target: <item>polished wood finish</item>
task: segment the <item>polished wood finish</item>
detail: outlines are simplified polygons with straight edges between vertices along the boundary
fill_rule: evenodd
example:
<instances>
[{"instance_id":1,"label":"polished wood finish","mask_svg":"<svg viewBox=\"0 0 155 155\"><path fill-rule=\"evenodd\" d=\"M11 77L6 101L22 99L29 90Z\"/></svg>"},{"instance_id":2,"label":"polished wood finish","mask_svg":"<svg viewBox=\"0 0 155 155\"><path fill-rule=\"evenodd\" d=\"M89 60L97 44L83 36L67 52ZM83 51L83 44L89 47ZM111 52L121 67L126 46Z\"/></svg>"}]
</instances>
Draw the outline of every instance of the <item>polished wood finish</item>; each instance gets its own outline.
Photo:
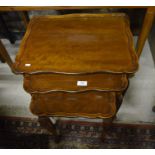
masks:
<instances>
[{"instance_id":1,"label":"polished wood finish","mask_svg":"<svg viewBox=\"0 0 155 155\"><path fill-rule=\"evenodd\" d=\"M130 9L135 8L146 8L148 14L146 14L145 19L143 23L143 27L141 32L140 35L141 37L138 38L138 42L137 47L138 55L140 56L141 53L145 42L147 38L146 36L150 35L149 34L151 25L153 21L152 15L148 15L150 14L149 11L155 10L155 7L153 6L70 6L66 7L66 6L64 7L60 6L56 7L58 6L40 6L42 7L38 6L10 6L12 7L8 6L9 7L5 6L0 6L0 11L23 11L40 10L52 10L50 9L57 10L63 10L67 9L65 10L74 9L92 9L99 8L97 9L106 8L126 8ZM146 23L148 17L149 19L149 24ZM147 30L147 31L145 30L146 28ZM148 28L146 27L149 26Z\"/></svg>"},{"instance_id":2,"label":"polished wood finish","mask_svg":"<svg viewBox=\"0 0 155 155\"><path fill-rule=\"evenodd\" d=\"M35 115L40 116L53 116L74 117L78 117L99 118L110 118L114 116L115 116L117 110L116 107L116 96L114 92L109 92L91 91L92 90L84 92L77 93L59 92L55 92L43 94L38 93L32 94L31 93L32 97L30 108L31 112Z\"/></svg>"},{"instance_id":3,"label":"polished wood finish","mask_svg":"<svg viewBox=\"0 0 155 155\"><path fill-rule=\"evenodd\" d=\"M29 93L44 93L56 91L71 91L69 92L76 91L85 91L89 90L108 91L122 91L126 89L128 85L128 80L126 75L124 74L112 74L104 73L92 74L77 75L51 74L45 74L41 73L43 74L30 74L32 75L26 74L24 76L24 89ZM87 86L83 86L83 87L77 85L78 80L79 81L85 81L87 82Z\"/></svg>"},{"instance_id":4,"label":"polished wood finish","mask_svg":"<svg viewBox=\"0 0 155 155\"><path fill-rule=\"evenodd\" d=\"M74 95L70 94L65 95L65 92L58 92L60 93L56 93L56 95L52 94L47 94L50 96L48 97L41 94L32 94L33 99L31 103L31 107L32 112L38 115L47 115L44 117L39 116L40 123L44 126L48 126L49 131L54 128L55 129L55 125L54 127L50 122L49 118L46 116L51 116L51 111L49 110L56 110L56 112L60 111L60 113L54 113L53 111L53 114L59 115L61 116L61 111L65 110L60 108L64 106L62 106L59 99L61 98L65 99L63 100L64 105L65 109L68 106L68 99L70 103L74 100L76 100L77 101L72 103L76 104L76 109L71 103L70 108L72 109L68 109L64 112L67 112L67 110L74 112L75 110L75 116L77 116L76 111L80 111L77 114L81 114L85 117L94 117L107 118L112 117L112 121L109 125L110 126L116 113L119 107L122 102L122 92L116 93L112 92L107 95L106 95L102 92L96 92L93 94L88 94L86 91L87 95ZM141 53L142 47L144 43L149 32L150 26L151 28L151 23L153 20L152 15L150 15L146 14L142 31L140 39L138 43L138 54ZM4 7L0 7L0 10L8 11L17 10L34 10L53 9L50 7ZM3 54L11 68L13 67L12 62L7 53L6 50L3 50ZM81 105L77 105L81 102L87 107L85 107L89 112L89 114L85 114L83 115L81 110ZM55 7L56 10L63 9L73 9L73 7ZM106 109L105 106L103 108L103 103L107 104L111 103L111 107ZM92 107L94 111L95 109L97 114L99 115L90 115L92 109L91 109ZM105 116L106 110L114 110L110 112L112 114ZM101 98L108 101L102 101L102 105L101 102L96 101L97 97L100 101ZM89 105L92 104L92 102L91 98L93 98L95 104L92 106ZM35 109L37 108L41 108L40 109L44 113L38 113L39 109ZM146 31L144 25L148 26L149 29ZM54 132L57 136L57 134L56 130L52 130L52 132ZM83 98L86 98L87 103L83 101ZM149 21L149 24L147 24L147 17ZM121 102L117 105L115 102L119 102L117 101ZM52 104L46 104L46 106L45 107L45 103L50 103ZM59 98L57 99L59 100L55 100L55 97ZM40 100L37 103L36 100ZM51 101L56 101L54 102L51 103ZM43 104L39 106L38 105L38 104ZM57 106L59 103L60 105L61 106ZM93 58L94 58L92 54L91 56ZM111 97L106 97L109 95ZM32 102L33 102L35 103L33 105ZM52 106L55 104L56 106ZM100 114L97 112L101 112ZM63 112L62 117L64 114ZM73 117L73 113L72 112L72 115ZM93 92L88 92L91 93Z\"/></svg>"},{"instance_id":5,"label":"polished wood finish","mask_svg":"<svg viewBox=\"0 0 155 155\"><path fill-rule=\"evenodd\" d=\"M118 109L117 101L123 96L122 94L126 89L128 85L128 80L126 74L133 73L138 69L138 60L133 45L133 37L130 31L129 22L127 16L121 13L115 13L111 14L77 14L53 16L46 16L36 17L31 20L21 44L19 51L17 55L15 64L16 71L24 75L24 87L26 91L32 95L32 99L30 108L33 114L40 116L78 116L96 118L94 117L103 118L110 118L114 116ZM85 87L81 87L77 86L77 81L87 81L88 85ZM42 36L42 40L40 40L39 36Z\"/></svg>"},{"instance_id":6,"label":"polished wood finish","mask_svg":"<svg viewBox=\"0 0 155 155\"><path fill-rule=\"evenodd\" d=\"M137 53L140 58L140 54L141 55L146 39L147 39L153 23L155 12L155 8L148 8L146 13L145 16L141 32L139 36L137 44L137 48L135 49L137 49Z\"/></svg>"},{"instance_id":7,"label":"polished wood finish","mask_svg":"<svg viewBox=\"0 0 155 155\"><path fill-rule=\"evenodd\" d=\"M138 60L135 53L132 34L131 35L128 19L126 15L122 13L115 13L111 14L76 14L53 16L46 16L36 17L31 20L29 26L21 44L20 49L18 53L16 58L15 67L18 72L25 73L31 73L43 72L75 74L90 73L98 72L121 73L131 73L135 72L138 68ZM42 39L40 42L40 35ZM25 65L29 64L29 66Z\"/></svg>"},{"instance_id":8,"label":"polished wood finish","mask_svg":"<svg viewBox=\"0 0 155 155\"><path fill-rule=\"evenodd\" d=\"M36 17L31 20L22 42L14 64L16 71L24 75L24 87L32 96L30 107L31 112L39 117L39 120L42 125L55 128L51 123L48 117L52 116L75 117L101 118L108 119L114 118L123 100L123 94L127 88L128 84L128 75L135 72L138 68L138 59L133 44L133 37L130 31L129 22L125 14L116 13L112 14L80 14L56 16L52 16ZM85 88L77 87L77 80L81 81L86 80L89 85ZM57 133L54 129L54 133L57 134ZM39 39L41 35L42 40Z\"/></svg>"}]
</instances>

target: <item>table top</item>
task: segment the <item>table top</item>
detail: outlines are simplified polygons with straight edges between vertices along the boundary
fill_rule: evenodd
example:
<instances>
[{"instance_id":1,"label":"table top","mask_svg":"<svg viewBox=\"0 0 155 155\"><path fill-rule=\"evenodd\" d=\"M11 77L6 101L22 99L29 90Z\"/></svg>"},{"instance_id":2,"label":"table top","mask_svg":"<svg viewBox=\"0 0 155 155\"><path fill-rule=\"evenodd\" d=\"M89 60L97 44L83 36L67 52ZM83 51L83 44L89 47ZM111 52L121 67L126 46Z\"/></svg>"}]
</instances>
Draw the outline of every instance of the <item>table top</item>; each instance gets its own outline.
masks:
<instances>
[{"instance_id":1,"label":"table top","mask_svg":"<svg viewBox=\"0 0 155 155\"><path fill-rule=\"evenodd\" d=\"M111 14L81 14L54 16L48 16L36 17L31 20L26 33L23 39L18 53L16 58L15 67L19 72L31 73L42 72L67 73L72 73L70 74L79 73L108 72L121 73L132 73L136 71L138 67L138 60L136 56L134 48L132 35L130 31L128 19L125 14L117 13Z\"/></svg>"}]
</instances>

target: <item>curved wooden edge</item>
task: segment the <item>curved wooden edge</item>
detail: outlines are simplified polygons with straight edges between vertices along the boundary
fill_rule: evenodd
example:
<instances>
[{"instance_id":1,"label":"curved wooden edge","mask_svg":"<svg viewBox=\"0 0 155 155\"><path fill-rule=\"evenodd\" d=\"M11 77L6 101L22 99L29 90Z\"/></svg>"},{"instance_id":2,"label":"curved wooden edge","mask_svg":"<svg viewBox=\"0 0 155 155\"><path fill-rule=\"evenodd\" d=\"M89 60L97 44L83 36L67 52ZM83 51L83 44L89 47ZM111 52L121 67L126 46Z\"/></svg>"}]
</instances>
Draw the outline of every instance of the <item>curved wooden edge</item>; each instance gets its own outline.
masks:
<instances>
[{"instance_id":1,"label":"curved wooden edge","mask_svg":"<svg viewBox=\"0 0 155 155\"><path fill-rule=\"evenodd\" d=\"M87 89L83 90L56 90L42 91L32 91L32 92L25 90L29 93L34 94L44 94L56 92L71 93L73 94L82 93L94 91L99 92L109 92L113 91L118 92L123 91L125 90L112 90L98 89Z\"/></svg>"}]
</instances>

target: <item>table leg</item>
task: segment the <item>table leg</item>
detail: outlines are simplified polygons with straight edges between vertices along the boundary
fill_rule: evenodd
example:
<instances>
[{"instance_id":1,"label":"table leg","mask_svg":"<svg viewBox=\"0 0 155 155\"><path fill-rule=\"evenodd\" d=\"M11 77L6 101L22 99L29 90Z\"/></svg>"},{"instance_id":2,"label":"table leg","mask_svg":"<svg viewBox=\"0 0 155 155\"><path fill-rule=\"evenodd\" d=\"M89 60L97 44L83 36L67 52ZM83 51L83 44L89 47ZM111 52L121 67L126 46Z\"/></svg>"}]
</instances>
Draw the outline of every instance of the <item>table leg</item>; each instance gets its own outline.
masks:
<instances>
[{"instance_id":1,"label":"table leg","mask_svg":"<svg viewBox=\"0 0 155 155\"><path fill-rule=\"evenodd\" d=\"M5 63L5 60L1 54L0 52L0 61L3 63Z\"/></svg>"},{"instance_id":2,"label":"table leg","mask_svg":"<svg viewBox=\"0 0 155 155\"><path fill-rule=\"evenodd\" d=\"M57 127L57 123L54 124L50 119L49 117L43 116L39 116L38 119L39 122L42 127L45 128L50 132L54 134L55 142L58 142L56 143L60 142L61 138L60 132Z\"/></svg>"},{"instance_id":3,"label":"table leg","mask_svg":"<svg viewBox=\"0 0 155 155\"><path fill-rule=\"evenodd\" d=\"M152 109L153 112L155 112L155 106L153 106Z\"/></svg>"},{"instance_id":4,"label":"table leg","mask_svg":"<svg viewBox=\"0 0 155 155\"><path fill-rule=\"evenodd\" d=\"M25 28L26 29L28 25L30 19L29 18L27 11L22 11L21 14L22 21L24 22Z\"/></svg>"},{"instance_id":5,"label":"table leg","mask_svg":"<svg viewBox=\"0 0 155 155\"><path fill-rule=\"evenodd\" d=\"M13 63L10 56L9 55L3 44L1 40L0 41L0 58L1 56L3 60L7 62L7 63L10 67L13 72L15 71L13 65Z\"/></svg>"},{"instance_id":6,"label":"table leg","mask_svg":"<svg viewBox=\"0 0 155 155\"><path fill-rule=\"evenodd\" d=\"M111 118L110 118L104 121L106 121L105 123L103 120L103 130L101 138L103 142L107 137L109 137L111 134L110 129L111 129L113 122L113 120L117 117L115 116Z\"/></svg>"},{"instance_id":7,"label":"table leg","mask_svg":"<svg viewBox=\"0 0 155 155\"><path fill-rule=\"evenodd\" d=\"M138 39L136 47L138 57L140 57L141 54L146 40L147 39L153 23L155 12L154 8L150 7L151 8L148 8L146 13L144 19L141 31L139 36Z\"/></svg>"}]
</instances>

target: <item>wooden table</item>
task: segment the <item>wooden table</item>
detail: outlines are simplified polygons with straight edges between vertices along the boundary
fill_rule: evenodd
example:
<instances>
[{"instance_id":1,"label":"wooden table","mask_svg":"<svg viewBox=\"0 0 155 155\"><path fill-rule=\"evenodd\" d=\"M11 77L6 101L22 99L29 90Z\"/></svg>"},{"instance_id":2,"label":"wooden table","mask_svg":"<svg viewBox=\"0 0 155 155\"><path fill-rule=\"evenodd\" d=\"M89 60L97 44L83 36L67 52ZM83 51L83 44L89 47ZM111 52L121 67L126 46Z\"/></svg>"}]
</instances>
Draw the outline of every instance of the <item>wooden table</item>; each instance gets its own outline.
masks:
<instances>
[{"instance_id":1,"label":"wooden table","mask_svg":"<svg viewBox=\"0 0 155 155\"><path fill-rule=\"evenodd\" d=\"M0 6L0 11L24 11L41 10L61 10L78 9L94 9L111 8L125 8L129 9L138 8L145 8L147 9L143 23L141 31L139 35L136 47L136 50L139 57L140 57L142 51L146 40L148 37L150 30L151 29L154 18L155 11L155 7L154 6L148 7L150 6L123 6L125 7L119 6L121 7L115 6L67 6L69 7L63 6L28 6L10 6L6 7L4 6ZM13 63L8 54L5 48L1 41L0 43L0 58L5 59L5 60L11 68L12 70L13 68ZM23 17L26 24L27 24L28 21Z\"/></svg>"}]
</instances>

